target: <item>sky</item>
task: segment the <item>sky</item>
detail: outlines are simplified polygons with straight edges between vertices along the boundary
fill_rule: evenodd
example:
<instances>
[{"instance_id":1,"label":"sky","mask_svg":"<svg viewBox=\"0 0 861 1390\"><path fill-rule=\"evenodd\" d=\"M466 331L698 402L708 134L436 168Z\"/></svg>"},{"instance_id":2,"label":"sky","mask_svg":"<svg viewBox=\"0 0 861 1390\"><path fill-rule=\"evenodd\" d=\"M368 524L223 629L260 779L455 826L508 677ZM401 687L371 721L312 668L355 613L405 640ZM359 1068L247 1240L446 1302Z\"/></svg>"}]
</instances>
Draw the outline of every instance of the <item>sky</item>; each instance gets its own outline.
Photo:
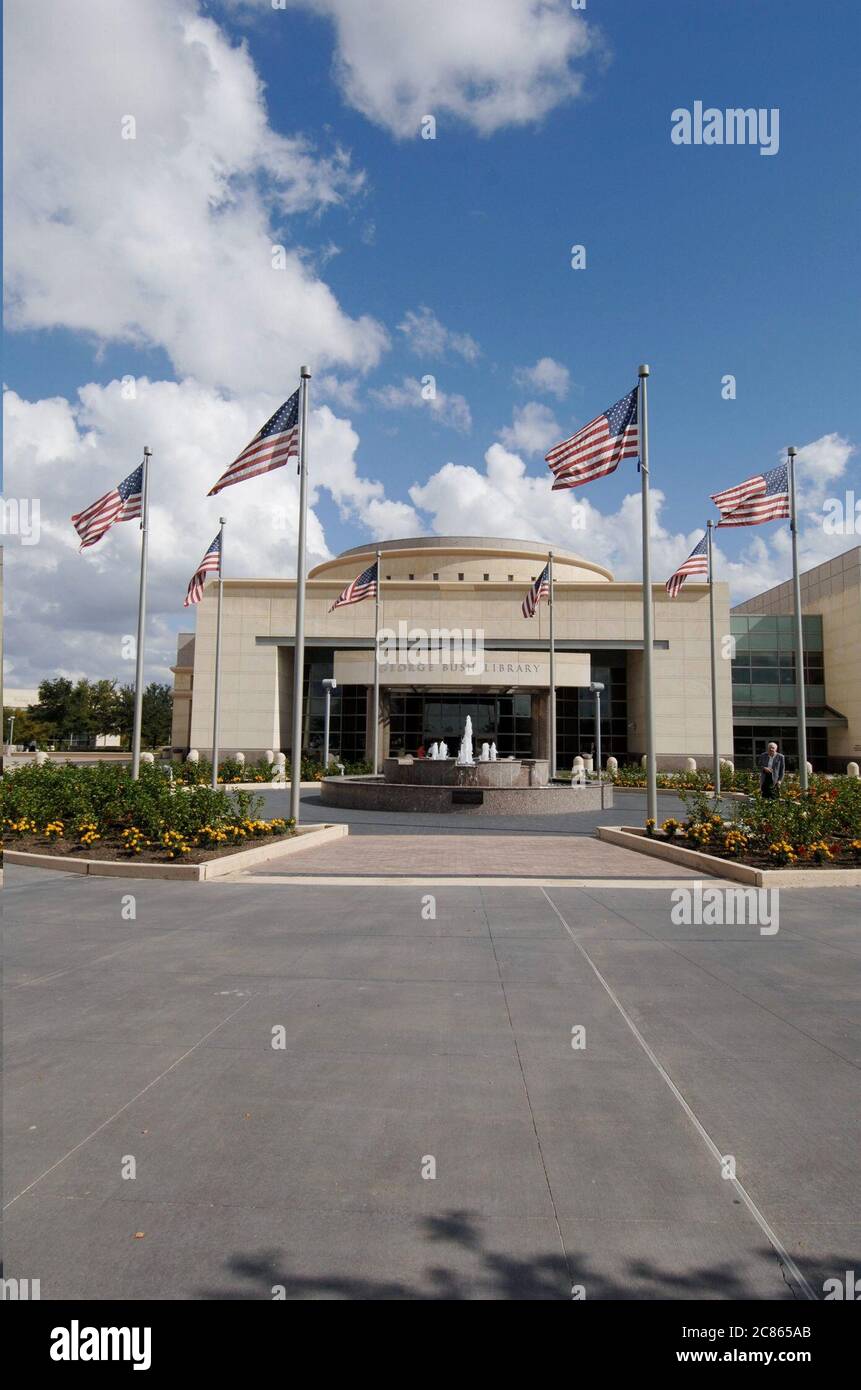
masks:
<instances>
[{"instance_id":1,"label":"sky","mask_svg":"<svg viewBox=\"0 0 861 1390\"><path fill-rule=\"evenodd\" d=\"M208 487L311 367L309 564L372 539L458 533L535 538L606 563L620 580L640 575L639 478L633 461L591 486L553 495L543 453L635 386L637 363L649 362L654 579L664 579L688 553L714 510L708 494L772 466L798 445L802 562L806 568L858 543L858 534L822 525L826 499L861 493L858 369L858 185L845 160L857 132L855 62L861 25L857 3L830 0L827 10L794 0L585 0L433 0L44 0L7 0L4 18L6 155L4 420L7 686L30 689L47 675L133 678L123 639L135 629L138 529L123 523L83 555L68 518L122 479L153 448L147 677L167 680L178 631L194 628L183 602L188 580L225 514L225 573L232 575L294 575L298 480L292 465L207 499ZM737 602L789 576L789 528L777 523L718 535L717 570ZM695 104L779 112L775 154L749 144L675 144L673 112ZM572 246L585 247L585 267L572 268Z\"/></svg>"}]
</instances>

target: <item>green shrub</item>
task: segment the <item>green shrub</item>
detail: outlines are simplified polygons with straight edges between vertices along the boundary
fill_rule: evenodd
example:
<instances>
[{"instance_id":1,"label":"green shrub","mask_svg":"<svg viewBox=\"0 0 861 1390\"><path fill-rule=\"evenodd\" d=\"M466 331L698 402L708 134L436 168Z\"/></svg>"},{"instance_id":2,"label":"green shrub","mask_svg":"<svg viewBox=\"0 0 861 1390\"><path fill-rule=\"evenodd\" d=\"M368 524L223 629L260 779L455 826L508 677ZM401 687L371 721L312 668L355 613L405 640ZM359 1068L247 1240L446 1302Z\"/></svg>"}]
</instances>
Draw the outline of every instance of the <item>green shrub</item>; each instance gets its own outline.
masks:
<instances>
[{"instance_id":1,"label":"green shrub","mask_svg":"<svg viewBox=\"0 0 861 1390\"><path fill-rule=\"evenodd\" d=\"M846 846L861 833L861 784L857 779L812 777L807 792L802 792L796 783L786 787L780 798L772 799L757 798L737 804L734 809L734 820L757 852L766 853L771 844L787 843L803 855L810 846L826 842Z\"/></svg>"},{"instance_id":2,"label":"green shrub","mask_svg":"<svg viewBox=\"0 0 861 1390\"><path fill-rule=\"evenodd\" d=\"M248 792L228 792L197 784L186 790L174 786L161 768L143 763L138 781L132 779L129 767L116 764L59 764L48 761L41 768L30 764L5 774L0 783L0 811L5 827L27 820L43 831L48 824L60 822L68 829L85 822L93 825L99 836L120 835L123 830L134 826L150 838L172 830L191 837L204 826L228 826L256 818L263 800Z\"/></svg>"}]
</instances>

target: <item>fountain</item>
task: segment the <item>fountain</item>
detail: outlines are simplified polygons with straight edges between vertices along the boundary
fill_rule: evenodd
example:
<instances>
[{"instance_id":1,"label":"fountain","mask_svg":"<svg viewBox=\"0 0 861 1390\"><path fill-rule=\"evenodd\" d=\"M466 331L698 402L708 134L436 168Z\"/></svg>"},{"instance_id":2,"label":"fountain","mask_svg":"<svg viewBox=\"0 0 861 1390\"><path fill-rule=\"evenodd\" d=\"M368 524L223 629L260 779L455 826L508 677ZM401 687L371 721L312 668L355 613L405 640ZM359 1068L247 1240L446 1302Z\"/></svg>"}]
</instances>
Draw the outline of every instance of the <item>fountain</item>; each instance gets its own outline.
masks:
<instances>
[{"instance_id":1,"label":"fountain","mask_svg":"<svg viewBox=\"0 0 861 1390\"><path fill-rule=\"evenodd\" d=\"M474 766L473 751L472 724L471 717L467 714L463 734L457 760L457 765L461 767Z\"/></svg>"},{"instance_id":2,"label":"fountain","mask_svg":"<svg viewBox=\"0 0 861 1390\"><path fill-rule=\"evenodd\" d=\"M385 757L382 774L322 778L321 803L325 806L414 813L465 812L488 815L549 814L599 810L599 790L595 787L558 782L551 784L547 759L499 757L495 743L482 743L479 761L474 759L472 721L467 715L457 759L451 758L445 741L432 743L426 758ZM612 804L612 789L605 787L605 807Z\"/></svg>"}]
</instances>

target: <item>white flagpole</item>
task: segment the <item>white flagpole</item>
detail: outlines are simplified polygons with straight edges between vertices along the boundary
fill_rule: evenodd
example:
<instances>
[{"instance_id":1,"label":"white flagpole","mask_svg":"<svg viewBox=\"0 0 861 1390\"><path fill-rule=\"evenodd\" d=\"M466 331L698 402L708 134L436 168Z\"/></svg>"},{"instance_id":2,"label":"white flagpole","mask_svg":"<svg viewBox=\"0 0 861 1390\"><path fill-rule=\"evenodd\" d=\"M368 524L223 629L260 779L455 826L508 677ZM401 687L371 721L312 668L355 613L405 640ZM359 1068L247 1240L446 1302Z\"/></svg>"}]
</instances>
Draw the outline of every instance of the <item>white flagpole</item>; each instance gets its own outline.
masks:
<instances>
[{"instance_id":1,"label":"white flagpole","mask_svg":"<svg viewBox=\"0 0 861 1390\"><path fill-rule=\"evenodd\" d=\"M549 776L551 780L556 777L556 698L554 611L555 607L553 559L553 551L548 553L548 596L549 618L549 690L548 711L549 737L548 741L549 751Z\"/></svg>"},{"instance_id":2,"label":"white flagpole","mask_svg":"<svg viewBox=\"0 0 861 1390\"><path fill-rule=\"evenodd\" d=\"M380 679L378 642L381 580L381 552L377 549L376 556L375 613L374 624L374 684L373 707L373 771L376 776L379 771L379 752L380 698Z\"/></svg>"},{"instance_id":3,"label":"white flagpole","mask_svg":"<svg viewBox=\"0 0 861 1390\"><path fill-rule=\"evenodd\" d=\"M647 817L657 820L657 795L653 691L653 602L651 576L650 535L647 379L651 371L646 363L638 367L639 385L638 418L639 426L642 515L642 577L643 599L644 688L645 745L646 761Z\"/></svg>"},{"instance_id":4,"label":"white flagpole","mask_svg":"<svg viewBox=\"0 0 861 1390\"><path fill-rule=\"evenodd\" d=\"M713 557L713 521L708 519L707 526L708 572L710 623L710 660L713 766L714 797L716 804L721 795L718 720L718 709L716 663L716 644Z\"/></svg>"},{"instance_id":5,"label":"white flagpole","mask_svg":"<svg viewBox=\"0 0 861 1390\"><path fill-rule=\"evenodd\" d=\"M137 780L139 776L140 764L144 669L144 650L146 615L147 549L148 531L148 463L153 451L144 445L143 454L141 516L140 528L141 534L140 574L136 653L135 693L132 744L132 779Z\"/></svg>"},{"instance_id":6,"label":"white flagpole","mask_svg":"<svg viewBox=\"0 0 861 1390\"><path fill-rule=\"evenodd\" d=\"M292 725L291 756L291 783L290 816L299 825L303 714L305 595L306 589L307 457L307 433L309 384L311 373L307 366L302 366L300 374L300 405L299 468L300 482L295 619L295 632Z\"/></svg>"},{"instance_id":7,"label":"white flagpole","mask_svg":"<svg viewBox=\"0 0 861 1390\"><path fill-rule=\"evenodd\" d=\"M798 730L798 771L800 788L806 791L808 787L807 755L806 706L803 630L800 577L798 559L798 533L795 464L797 449L791 445L788 450L788 466L790 493L790 524L792 548L796 658L796 687Z\"/></svg>"},{"instance_id":8,"label":"white flagpole","mask_svg":"<svg viewBox=\"0 0 861 1390\"><path fill-rule=\"evenodd\" d=\"M213 790L217 789L219 761L220 703L223 590L224 529L226 518L220 517L218 588L216 632L213 729L212 762L212 778L211 783Z\"/></svg>"}]
</instances>

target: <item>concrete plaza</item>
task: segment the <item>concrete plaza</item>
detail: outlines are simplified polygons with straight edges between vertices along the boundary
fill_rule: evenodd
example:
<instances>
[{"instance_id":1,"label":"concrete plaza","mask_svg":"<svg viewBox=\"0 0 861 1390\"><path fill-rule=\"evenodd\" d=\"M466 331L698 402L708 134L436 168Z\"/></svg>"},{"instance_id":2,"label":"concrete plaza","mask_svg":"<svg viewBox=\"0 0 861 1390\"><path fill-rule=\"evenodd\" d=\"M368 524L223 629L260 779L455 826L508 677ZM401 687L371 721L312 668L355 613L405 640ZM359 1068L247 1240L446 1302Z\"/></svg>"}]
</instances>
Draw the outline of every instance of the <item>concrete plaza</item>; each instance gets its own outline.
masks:
<instances>
[{"instance_id":1,"label":"concrete plaza","mask_svg":"<svg viewBox=\"0 0 861 1390\"><path fill-rule=\"evenodd\" d=\"M351 819L349 879L319 863L299 882L278 868L207 885L111 880L10 868L6 878L5 1275L40 1279L43 1299L271 1299L282 1286L287 1298L570 1299L574 1287L589 1299L804 1299L860 1264L855 1194L861 1037L857 1015L857 890L783 890L778 933L765 937L753 926L674 926L669 915L674 878L649 877L640 855L601 861L588 834L567 836L568 867L583 887L521 883L523 841L558 858L562 827L456 826L451 815L393 827ZM463 881L436 885L427 864L451 864L475 834L495 844L493 886ZM380 841L392 863L428 877L426 885L379 880ZM607 820L643 818L637 797ZM734 1156L737 1183L722 1177L720 1156ZM583 1029L585 1046L572 1049L572 1029ZM302 811L321 819L309 794Z\"/></svg>"}]
</instances>

